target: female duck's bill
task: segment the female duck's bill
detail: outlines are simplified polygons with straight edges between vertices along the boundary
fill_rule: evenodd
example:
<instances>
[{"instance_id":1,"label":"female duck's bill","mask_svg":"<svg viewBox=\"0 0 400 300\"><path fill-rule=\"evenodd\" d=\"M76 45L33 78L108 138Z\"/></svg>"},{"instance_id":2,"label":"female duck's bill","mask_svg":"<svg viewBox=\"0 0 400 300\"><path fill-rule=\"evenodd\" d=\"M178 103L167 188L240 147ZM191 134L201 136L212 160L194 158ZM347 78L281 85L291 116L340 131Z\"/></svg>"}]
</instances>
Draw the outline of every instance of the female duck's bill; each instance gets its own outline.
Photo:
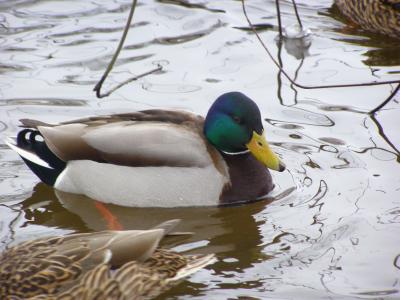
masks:
<instances>
[{"instance_id":1,"label":"female duck's bill","mask_svg":"<svg viewBox=\"0 0 400 300\"><path fill-rule=\"evenodd\" d=\"M152 207L205 206L254 201L270 192L274 186L268 168L282 172L286 168L278 157L270 148L265 138L260 112L255 102L241 93L231 92L222 95L214 102L205 118L188 112L156 109L136 112L86 118L53 125L34 120L21 120L23 126L29 128L19 132L17 139L8 141L9 146L17 151L34 173L43 181L61 191L84 195L102 202L126 206ZM38 141L37 136L43 137Z\"/></svg>"}]
</instances>

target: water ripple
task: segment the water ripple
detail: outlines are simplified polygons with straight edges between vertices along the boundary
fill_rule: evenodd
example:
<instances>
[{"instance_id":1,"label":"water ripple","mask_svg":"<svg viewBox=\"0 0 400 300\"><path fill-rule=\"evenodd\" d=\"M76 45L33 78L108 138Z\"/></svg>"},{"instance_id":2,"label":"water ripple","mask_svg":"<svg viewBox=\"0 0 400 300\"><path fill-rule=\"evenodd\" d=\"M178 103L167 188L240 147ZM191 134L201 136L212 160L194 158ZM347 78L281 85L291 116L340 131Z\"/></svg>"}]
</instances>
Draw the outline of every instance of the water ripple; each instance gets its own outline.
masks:
<instances>
[{"instance_id":1,"label":"water ripple","mask_svg":"<svg viewBox=\"0 0 400 300\"><path fill-rule=\"evenodd\" d=\"M163 61L164 70L125 87L100 102L91 91L115 51L131 4L129 0L91 1L14 0L0 2L0 44L2 52L0 67L0 214L0 247L31 237L59 233L82 232L106 229L107 223L91 199L57 191L39 182L14 152L2 142L6 136L15 136L21 118L33 118L52 123L85 116L163 107L187 109L204 116L216 96L228 91L242 91L257 102L264 120L265 130L272 147L288 166L283 173L271 171L276 187L266 200L236 207L178 208L169 210L107 206L126 229L149 228L167 219L184 219L179 230L196 232L193 236L187 237L180 249L201 253L216 253L220 261L193 276L166 294L165 298L178 299L250 298L255 299L339 298L343 299L397 297L400 262L398 246L399 197L400 192L398 142L398 96L388 102L384 109L373 115L368 113L380 104L394 88L385 86L346 89L303 90L291 85L273 65L250 31L242 13L240 1L203 1L169 0L140 1L125 45L106 83L112 85L151 68ZM399 45L349 29L331 8L332 0L297 1L303 24L314 32L310 44L276 43L277 25L275 1L255 0L248 4L248 12L262 38L289 74L301 83L309 85L323 81L368 81L380 79L398 79ZM291 1L280 1L285 27L297 23ZM182 242L170 238L164 246L172 249Z\"/></svg>"}]
</instances>

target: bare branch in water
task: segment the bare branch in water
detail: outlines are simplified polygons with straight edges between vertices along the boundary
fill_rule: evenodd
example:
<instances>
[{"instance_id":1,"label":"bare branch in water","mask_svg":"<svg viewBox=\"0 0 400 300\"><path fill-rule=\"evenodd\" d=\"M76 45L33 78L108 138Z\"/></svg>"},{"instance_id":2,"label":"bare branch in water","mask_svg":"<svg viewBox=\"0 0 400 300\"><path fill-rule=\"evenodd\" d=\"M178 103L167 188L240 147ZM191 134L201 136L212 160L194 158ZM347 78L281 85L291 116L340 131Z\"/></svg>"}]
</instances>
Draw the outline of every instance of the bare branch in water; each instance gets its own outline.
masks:
<instances>
[{"instance_id":1,"label":"bare branch in water","mask_svg":"<svg viewBox=\"0 0 400 300\"><path fill-rule=\"evenodd\" d=\"M135 9L137 4L137 0L133 0L131 8L126 25L124 29L123 33L116 51L113 56L106 70L101 78L92 91L95 91L98 98L102 98L108 96L116 90L130 82L131 82L148 75L162 70L162 66L158 63L157 68L141 74L127 80L119 84L107 92L102 94L101 91L102 86L108 75L111 71L124 44L128 31L130 27Z\"/></svg>"},{"instance_id":2,"label":"bare branch in water","mask_svg":"<svg viewBox=\"0 0 400 300\"><path fill-rule=\"evenodd\" d=\"M133 77L119 84L112 88L107 92L103 94L100 94L100 87L97 91L96 89L96 94L98 98L108 97L108 96L116 90L125 85L131 82L151 74L161 71L163 67L159 64L158 63L157 68L156 68L149 71Z\"/></svg>"},{"instance_id":3,"label":"bare branch in water","mask_svg":"<svg viewBox=\"0 0 400 300\"><path fill-rule=\"evenodd\" d=\"M298 23L301 29L303 29L302 21L301 20L300 16L298 12L297 5L295 1L296 0L292 0L292 2L296 16Z\"/></svg>"},{"instance_id":4,"label":"bare branch in water","mask_svg":"<svg viewBox=\"0 0 400 300\"><path fill-rule=\"evenodd\" d=\"M256 29L249 18L247 13L245 4L245 0L241 0L242 4L242 10L247 21L250 27L250 28L257 38L261 45L267 53L269 57L286 78L294 85L300 88L305 89L314 89L337 88L351 87L366 86L371 86L389 84L400 84L400 80L378 81L358 83L348 84L321 85L310 86L298 83L290 77L288 73L283 69L272 55L268 48L261 38ZM279 28L280 32L283 29ZM280 6L277 4L277 8ZM278 13L279 15L279 10Z\"/></svg>"},{"instance_id":5,"label":"bare branch in water","mask_svg":"<svg viewBox=\"0 0 400 300\"><path fill-rule=\"evenodd\" d=\"M391 101L394 96L399 92L400 88L400 82L396 87L386 99L379 105L368 113L371 115L373 115L380 110L387 104Z\"/></svg>"}]
</instances>

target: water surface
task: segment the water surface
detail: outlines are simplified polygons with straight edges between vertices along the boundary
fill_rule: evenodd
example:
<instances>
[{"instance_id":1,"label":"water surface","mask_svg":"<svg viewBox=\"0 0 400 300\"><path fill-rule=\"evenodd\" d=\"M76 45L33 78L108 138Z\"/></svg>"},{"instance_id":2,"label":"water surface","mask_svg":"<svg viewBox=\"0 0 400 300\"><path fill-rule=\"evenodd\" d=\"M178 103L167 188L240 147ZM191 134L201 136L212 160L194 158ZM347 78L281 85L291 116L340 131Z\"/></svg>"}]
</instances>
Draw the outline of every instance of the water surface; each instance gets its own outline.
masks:
<instances>
[{"instance_id":1,"label":"water surface","mask_svg":"<svg viewBox=\"0 0 400 300\"><path fill-rule=\"evenodd\" d=\"M179 230L196 232L191 238L167 240L165 245L176 250L218 254L218 262L199 272L169 292L166 296L179 299L267 299L296 299L300 298L361 299L399 298L400 280L400 175L399 94L374 115L369 113L387 99L394 86L308 90L293 87L278 71L250 31L242 12L240 1L140 1L124 48L116 67L107 80L105 88L151 69L160 62L164 67L163 72L148 76L126 86L104 99L97 99L92 90L115 50L130 7L130 1L21 0L0 2L0 139L17 132L19 118L37 118L46 122L56 122L88 115L130 111L158 107L186 109L204 115L215 98L224 92L236 90L244 92L258 103L264 118L267 137L286 163L288 171L273 174L276 187L269 201L228 208L142 209L108 206L123 228L147 228L170 218L183 218ZM313 31L311 45L305 48L295 42L276 43L277 25L274 1L247 1L247 9L262 38L290 75L306 85L349 83L364 81L398 79L400 70L399 48L396 42L367 34L346 26L329 1L298 1L303 23ZM16 154L0 142L0 248L20 241L50 234L62 234L106 229L109 225L92 200L57 192L39 182ZM296 23L290 1L281 1L284 25Z\"/></svg>"}]
</instances>

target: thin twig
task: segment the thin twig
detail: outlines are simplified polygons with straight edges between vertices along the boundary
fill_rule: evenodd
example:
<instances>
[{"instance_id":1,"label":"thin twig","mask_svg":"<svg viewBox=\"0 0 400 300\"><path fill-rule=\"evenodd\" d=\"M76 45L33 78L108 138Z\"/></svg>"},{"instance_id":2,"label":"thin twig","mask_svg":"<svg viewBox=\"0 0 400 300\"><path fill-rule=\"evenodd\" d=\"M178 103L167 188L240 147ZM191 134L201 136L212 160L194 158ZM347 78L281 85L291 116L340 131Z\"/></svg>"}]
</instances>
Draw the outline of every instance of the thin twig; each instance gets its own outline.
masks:
<instances>
[{"instance_id":1,"label":"thin twig","mask_svg":"<svg viewBox=\"0 0 400 300\"><path fill-rule=\"evenodd\" d=\"M386 104L390 102L391 100L396 94L400 89L400 82L396 87L386 99L379 105L368 113L371 115L373 115L378 111L383 108Z\"/></svg>"},{"instance_id":2,"label":"thin twig","mask_svg":"<svg viewBox=\"0 0 400 300\"><path fill-rule=\"evenodd\" d=\"M284 69L279 66L279 64L273 56L259 35L254 26L250 20L247 13L245 5L245 0L241 0L242 4L242 9L246 19L251 29L264 49L267 53L270 58L276 66L292 84L300 88L305 89L315 89L338 88L351 87L368 86L372 86L390 84L400 84L400 80L376 81L363 83L345 84L321 85L311 86L305 85L298 83L292 79Z\"/></svg>"},{"instance_id":3,"label":"thin twig","mask_svg":"<svg viewBox=\"0 0 400 300\"><path fill-rule=\"evenodd\" d=\"M282 27L281 18L280 7L279 0L275 0L276 6L277 16L278 22L279 34L279 38L282 39Z\"/></svg>"},{"instance_id":4,"label":"thin twig","mask_svg":"<svg viewBox=\"0 0 400 300\"><path fill-rule=\"evenodd\" d=\"M396 152L397 156L397 162L400 162L400 153L399 149L396 148L396 144L395 146L386 135L384 130L382 126L378 120L375 114L371 114L373 115L370 115L371 120L374 122L378 130L379 135L380 135L387 144Z\"/></svg>"},{"instance_id":5,"label":"thin twig","mask_svg":"<svg viewBox=\"0 0 400 300\"><path fill-rule=\"evenodd\" d=\"M141 78L146 76L157 72L162 70L163 67L159 64L158 63L157 68L156 68L149 71L136 76L129 79L119 84L112 88L107 92L103 94L96 96L99 98L107 97L108 96L116 90L125 85L133 81L135 81Z\"/></svg>"},{"instance_id":6,"label":"thin twig","mask_svg":"<svg viewBox=\"0 0 400 300\"><path fill-rule=\"evenodd\" d=\"M114 91L128 83L136 80L143 77L161 70L162 66L160 65L155 69L136 76L127 80L113 88L107 92L102 94L101 91L102 86L108 75L112 69L122 48L126 38L129 29L131 24L135 9L137 4L137 0L133 0L131 8L126 25L124 29L123 33L116 51L113 56L106 70L101 78L92 91L95 91L98 98L108 97Z\"/></svg>"},{"instance_id":7,"label":"thin twig","mask_svg":"<svg viewBox=\"0 0 400 300\"><path fill-rule=\"evenodd\" d=\"M292 2L296 16L297 19L299 24L300 28L303 29L303 27L300 16L298 12L297 5L295 1L296 0L292 0Z\"/></svg>"},{"instance_id":8,"label":"thin twig","mask_svg":"<svg viewBox=\"0 0 400 300\"><path fill-rule=\"evenodd\" d=\"M96 85L93 90L96 92L96 97L101 98L105 96L101 94L101 88L110 71L111 71L116 60L122 48L128 32L133 16L137 2L137 0L133 0L131 8L125 28L116 51L113 56L107 68L99 82Z\"/></svg>"}]
</instances>

